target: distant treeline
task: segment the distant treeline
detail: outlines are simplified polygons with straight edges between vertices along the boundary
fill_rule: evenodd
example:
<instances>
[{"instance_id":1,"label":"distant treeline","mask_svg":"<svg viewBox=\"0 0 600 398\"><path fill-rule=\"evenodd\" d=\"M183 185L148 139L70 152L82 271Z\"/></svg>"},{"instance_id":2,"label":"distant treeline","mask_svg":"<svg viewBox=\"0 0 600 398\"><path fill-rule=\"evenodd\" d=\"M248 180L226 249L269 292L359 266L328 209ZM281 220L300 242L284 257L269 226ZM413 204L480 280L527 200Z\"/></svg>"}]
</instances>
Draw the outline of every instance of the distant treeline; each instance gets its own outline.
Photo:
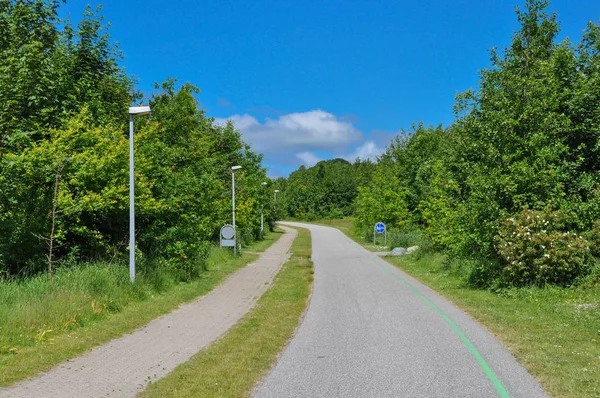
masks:
<instances>
[{"instance_id":1,"label":"distant treeline","mask_svg":"<svg viewBox=\"0 0 600 398\"><path fill-rule=\"evenodd\" d=\"M322 162L307 170L301 169L291 174L288 180L279 183L282 188L282 204L288 215L303 217L355 214L359 228L372 229L375 222L381 221L398 230L419 228L438 247L452 254L481 259L478 278L483 284L500 281L516 285L553 283L568 284L598 268L600 249L600 53L600 25L589 23L579 43L556 42L559 26L556 16L546 13L547 1L527 0L525 10L516 10L520 28L513 36L511 44L503 51L491 50L491 67L481 70L478 88L457 95L455 108L455 121L446 128L417 124L396 138L378 159L376 166L368 166L370 178L364 179L364 168L338 160Z\"/></svg>"},{"instance_id":2,"label":"distant treeline","mask_svg":"<svg viewBox=\"0 0 600 398\"><path fill-rule=\"evenodd\" d=\"M0 276L35 274L48 268L97 259L107 260L122 259L128 248L128 161L128 106L140 101L142 95L120 65L121 54L111 40L99 11L88 7L77 27L57 16L61 0L10 0L0 2ZM200 110L195 95L200 91L188 82L178 87L174 78L156 86L156 93L149 98L152 116L136 118L136 234L140 256L171 268L185 276L201 273L209 243L216 240L220 226L231 221L231 165L242 165L236 186L237 224L244 240L258 238L260 233L260 209L263 204L267 221L273 226L272 196L262 184L267 179L261 156L252 151L232 124L218 126Z\"/></svg>"}]
</instances>

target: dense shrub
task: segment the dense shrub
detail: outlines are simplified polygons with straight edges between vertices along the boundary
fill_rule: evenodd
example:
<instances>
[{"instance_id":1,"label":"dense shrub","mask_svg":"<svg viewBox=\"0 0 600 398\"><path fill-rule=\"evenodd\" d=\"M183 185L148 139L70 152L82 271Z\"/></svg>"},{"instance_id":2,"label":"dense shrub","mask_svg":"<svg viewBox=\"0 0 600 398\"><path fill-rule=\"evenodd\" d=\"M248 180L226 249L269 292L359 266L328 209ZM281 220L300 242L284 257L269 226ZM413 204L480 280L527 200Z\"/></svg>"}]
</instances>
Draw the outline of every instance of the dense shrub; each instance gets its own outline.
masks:
<instances>
[{"instance_id":1,"label":"dense shrub","mask_svg":"<svg viewBox=\"0 0 600 398\"><path fill-rule=\"evenodd\" d=\"M403 231L393 232L388 232L388 246L391 248L401 247L405 248L413 246L419 246L423 238L422 234L419 230L415 229L408 229Z\"/></svg>"},{"instance_id":2,"label":"dense shrub","mask_svg":"<svg viewBox=\"0 0 600 398\"><path fill-rule=\"evenodd\" d=\"M597 220L594 225L593 228L585 233L585 238L588 240L590 249L590 254L595 257L600 258L600 220Z\"/></svg>"},{"instance_id":3,"label":"dense shrub","mask_svg":"<svg viewBox=\"0 0 600 398\"><path fill-rule=\"evenodd\" d=\"M589 246L587 240L574 232L566 231L565 225L559 212L547 209L543 211L534 211L525 209L518 216L507 218L502 224L496 239L496 247L504 263L502 275L507 281L515 285L520 285L553 283L563 285L572 283L583 272L589 252Z\"/></svg>"}]
</instances>

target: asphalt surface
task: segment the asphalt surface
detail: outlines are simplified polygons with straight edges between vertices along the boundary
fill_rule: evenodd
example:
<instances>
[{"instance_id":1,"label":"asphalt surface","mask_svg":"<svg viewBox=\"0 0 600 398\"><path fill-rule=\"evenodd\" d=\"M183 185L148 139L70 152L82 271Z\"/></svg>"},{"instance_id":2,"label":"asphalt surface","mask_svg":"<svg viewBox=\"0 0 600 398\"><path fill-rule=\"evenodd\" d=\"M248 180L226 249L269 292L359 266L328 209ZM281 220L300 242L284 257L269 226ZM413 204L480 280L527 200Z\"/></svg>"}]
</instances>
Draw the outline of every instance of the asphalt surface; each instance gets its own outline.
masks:
<instances>
[{"instance_id":1,"label":"asphalt surface","mask_svg":"<svg viewBox=\"0 0 600 398\"><path fill-rule=\"evenodd\" d=\"M100 397L134 397L150 383L160 379L221 336L254 306L259 297L267 290L278 271L289 258L291 245L297 233L295 229L285 228L286 233L260 256L258 260L230 275L228 279L208 294L195 301L183 305L171 313L160 317L134 332L96 348L87 354L65 362L31 380L21 382L10 388L0 388L0 398L77 398Z\"/></svg>"},{"instance_id":2,"label":"asphalt surface","mask_svg":"<svg viewBox=\"0 0 600 398\"><path fill-rule=\"evenodd\" d=\"M428 288L350 240L337 229L306 224L286 223L311 229L315 278L312 297L306 314L295 336L283 353L275 367L254 392L256 397L480 397L524 397L531 398L547 396L539 384L492 335L463 312Z\"/></svg>"}]
</instances>

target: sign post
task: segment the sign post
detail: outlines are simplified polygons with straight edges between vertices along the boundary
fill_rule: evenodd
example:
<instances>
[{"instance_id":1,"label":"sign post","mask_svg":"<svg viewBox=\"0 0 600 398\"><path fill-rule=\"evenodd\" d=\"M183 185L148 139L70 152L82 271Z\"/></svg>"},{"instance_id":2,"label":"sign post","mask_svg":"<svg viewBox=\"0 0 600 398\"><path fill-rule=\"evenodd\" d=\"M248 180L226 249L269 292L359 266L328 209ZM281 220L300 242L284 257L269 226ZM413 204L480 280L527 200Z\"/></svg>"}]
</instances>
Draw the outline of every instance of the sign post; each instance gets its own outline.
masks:
<instances>
[{"instance_id":1,"label":"sign post","mask_svg":"<svg viewBox=\"0 0 600 398\"><path fill-rule=\"evenodd\" d=\"M376 244L376 240L377 234L379 234L383 233L384 235L384 245L387 246L387 232L385 224L382 222L378 222L375 224L374 231L374 247Z\"/></svg>"},{"instance_id":2,"label":"sign post","mask_svg":"<svg viewBox=\"0 0 600 398\"><path fill-rule=\"evenodd\" d=\"M221 228L220 235L220 247L234 247L235 251L236 239L236 232L234 226L227 224L229 225L225 225Z\"/></svg>"}]
</instances>

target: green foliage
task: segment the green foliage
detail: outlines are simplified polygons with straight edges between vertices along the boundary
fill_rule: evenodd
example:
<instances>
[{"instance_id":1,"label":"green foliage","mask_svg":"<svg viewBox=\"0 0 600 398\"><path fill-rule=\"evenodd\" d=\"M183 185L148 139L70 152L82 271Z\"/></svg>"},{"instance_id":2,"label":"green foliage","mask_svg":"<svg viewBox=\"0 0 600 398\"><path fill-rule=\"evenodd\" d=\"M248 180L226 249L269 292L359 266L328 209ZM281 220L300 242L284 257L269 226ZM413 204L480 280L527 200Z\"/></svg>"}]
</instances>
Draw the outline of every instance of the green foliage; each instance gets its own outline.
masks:
<instances>
[{"instance_id":1,"label":"green foliage","mask_svg":"<svg viewBox=\"0 0 600 398\"><path fill-rule=\"evenodd\" d=\"M283 208L286 214L292 217L310 220L321 218L339 218L353 214L354 210L354 201L357 195L357 187L360 181L367 181L372 173L374 166L373 162L357 160L354 165L343 159L332 159L334 160L322 161L308 169L302 166L291 174L284 184L279 184L281 193L278 197L278 205Z\"/></svg>"},{"instance_id":2,"label":"green foliage","mask_svg":"<svg viewBox=\"0 0 600 398\"><path fill-rule=\"evenodd\" d=\"M406 230L394 232L388 232L388 247L393 248L399 247L406 248L413 246L418 246L423 239L423 235L419 230L415 229L406 229Z\"/></svg>"},{"instance_id":3,"label":"green foliage","mask_svg":"<svg viewBox=\"0 0 600 398\"><path fill-rule=\"evenodd\" d=\"M32 0L11 0L0 4L0 78L0 104L0 148L5 145L11 146L13 135L25 132L35 133L31 138L40 139L48 127L59 128L67 116L77 114L84 106L93 114L95 123L126 121L128 103L141 97L133 88L133 82L118 65L121 55L117 47L110 43L110 37L99 13L100 7L94 12L88 5L81 21L75 29L69 22L59 20L57 11L62 1Z\"/></svg>"},{"instance_id":4,"label":"green foliage","mask_svg":"<svg viewBox=\"0 0 600 398\"><path fill-rule=\"evenodd\" d=\"M590 22L579 44L555 41L560 28L555 14L547 14L548 1L527 0L523 10L517 9L517 18L521 26L504 52L492 50L492 67L481 70L478 88L458 95L455 107L456 121L446 129L418 124L398 136L380 157L370 180L361 180L355 204L358 228L365 232L377 221L385 221L389 228L403 230L419 227L430 237L433 246L445 249L453 256L473 258L473 265L462 270L473 285L491 287L496 283L531 284L555 283L568 285L587 272L590 262L583 233L589 236L592 255L597 255L597 221L600 215L600 90L600 26ZM507 220L520 218L523 207L539 212L549 206L560 211L565 224L550 233L537 232L533 241L509 240ZM549 247L552 242L551 251L539 251L542 246ZM524 223L518 228L532 228Z\"/></svg>"},{"instance_id":5,"label":"green foliage","mask_svg":"<svg viewBox=\"0 0 600 398\"><path fill-rule=\"evenodd\" d=\"M384 168L378 168L367 188L359 188L359 195L356 201L357 225L360 228L372 228L378 222L383 222L390 227L394 226L400 228L406 225L408 214L407 194L406 190L402 190L398 178L393 176Z\"/></svg>"},{"instance_id":6,"label":"green foliage","mask_svg":"<svg viewBox=\"0 0 600 398\"><path fill-rule=\"evenodd\" d=\"M0 93L0 116L0 276L37 274L51 265L68 268L80 261L125 257L129 232L129 206L127 108L141 96L133 89L133 82L119 65L121 54L111 40L99 11L87 7L77 27L57 18L60 1L14 0L0 3ZM189 83L176 87L176 79L156 85L157 92L150 98L152 116L135 118L135 183L136 239L140 263L157 263L181 280L198 276L203 270L210 243L217 240L220 227L231 222L231 165L241 165L243 169L236 173L236 222L240 239L244 245L260 237L260 215L263 208L267 224L273 228L275 220L271 188L262 184L267 178L261 155L251 150L233 124L218 126L201 111L196 96L200 90Z\"/></svg>"},{"instance_id":7,"label":"green foliage","mask_svg":"<svg viewBox=\"0 0 600 398\"><path fill-rule=\"evenodd\" d=\"M492 51L493 68L482 70L479 91L458 95L456 108L457 120L449 131L447 150L437 166L439 175L432 183L432 196L424 203L424 212L435 239L460 253L474 253L486 256L494 253L493 240L501 221L525 207L541 209L549 204L564 211L577 231L587 230L600 215L598 188L600 165L597 161L599 131L598 102L584 103L582 96L598 95L589 85L597 81L598 58L591 49L598 44L591 39L575 49L569 42L553 43L559 28L555 16L549 16L543 11L547 2L531 0L526 3L526 12L517 11L521 27L502 56ZM591 25L586 38L595 30ZM590 73L581 73L584 68Z\"/></svg>"},{"instance_id":8,"label":"green foliage","mask_svg":"<svg viewBox=\"0 0 600 398\"><path fill-rule=\"evenodd\" d=\"M76 252L87 258L107 251L107 239L101 228L114 220L122 220L122 198L127 154L119 124L126 121L128 104L140 96L133 90L133 82L118 65L120 54L112 44L100 17L88 7L80 24L74 30L70 24L59 20L57 11L62 1L14 0L0 3L0 104L0 184L0 273L25 274L39 272L48 253L47 243L52 241L59 257ZM53 192L56 185L59 213L53 215ZM114 230L113 241L120 233L120 221ZM57 224L55 234L51 233L51 219Z\"/></svg>"},{"instance_id":9,"label":"green foliage","mask_svg":"<svg viewBox=\"0 0 600 398\"><path fill-rule=\"evenodd\" d=\"M53 64L53 57L59 37L57 12L60 2L39 0L16 0L12 1L1 1L0 6L0 74L0 103L2 107L0 113L0 144L14 132L18 130L31 131L53 122L52 109L56 103L55 94L58 71Z\"/></svg>"},{"instance_id":10,"label":"green foliage","mask_svg":"<svg viewBox=\"0 0 600 398\"><path fill-rule=\"evenodd\" d=\"M397 228L402 229L410 223L422 221L421 203L429 194L431 180L434 176L434 155L439 149L446 134L441 126L435 127L426 127L422 124L414 125L411 132L404 133L395 139L381 156L377 167L367 184L359 187L359 194L356 200L357 225L362 228L372 227L377 221L383 221L391 228Z\"/></svg>"},{"instance_id":11,"label":"green foliage","mask_svg":"<svg viewBox=\"0 0 600 398\"><path fill-rule=\"evenodd\" d=\"M237 224L243 241L247 243L258 237L260 222L259 198L266 175L259 156L241 141L240 134L231 124L226 127L212 126L212 120L204 118L193 95L198 90L187 83L175 92L173 79L163 85L164 92L154 97L151 103L154 113L151 121L136 120L136 226L141 232L136 239L141 251L152 258L158 257L168 260L170 266L188 276L196 276L203 270L195 265L202 263L208 251L208 242L217 238L218 231L223 224L231 222L231 164L241 164L244 172L237 174L236 195ZM47 139L34 142L19 152L9 152L3 159L4 167L1 173L6 183L0 193L7 203L1 230L8 239L0 242L0 252L11 274L41 272L47 249L43 237L49 237L52 196L58 165L62 165L58 190L58 220L55 232L56 256L60 259L76 248L80 260L104 258L112 253L123 253L128 235L128 141L122 127L98 126L91 122L92 114L85 108L80 114L67 121L64 128L49 131Z\"/></svg>"},{"instance_id":12,"label":"green foliage","mask_svg":"<svg viewBox=\"0 0 600 398\"><path fill-rule=\"evenodd\" d=\"M589 244L590 250L590 254L597 258L600 258L600 219L594 223L593 228L585 233L585 237Z\"/></svg>"},{"instance_id":13,"label":"green foliage","mask_svg":"<svg viewBox=\"0 0 600 398\"><path fill-rule=\"evenodd\" d=\"M122 240L125 236L121 233L127 227L128 197L127 173L128 151L127 140L119 130L90 126L89 121L90 115L84 110L82 114L70 120L64 129L50 131L48 140L39 141L17 153L9 153L4 157L2 174L8 177L1 193L5 196L7 205L4 223L0 227L3 236L9 238L0 243L0 249L11 273L17 273L28 263L28 272L38 272L45 245L40 236L47 237L50 229L50 219L51 199L58 166L62 165L58 195L58 206L60 213L55 233L59 256L66 254L75 247L82 248L81 255L85 258L93 258L106 253L108 242ZM146 181L141 181L137 187L142 193L150 188ZM156 204L144 201L141 207L152 206Z\"/></svg>"},{"instance_id":14,"label":"green foliage","mask_svg":"<svg viewBox=\"0 0 600 398\"><path fill-rule=\"evenodd\" d=\"M541 211L533 211L526 209L517 216L506 219L501 225L496 241L498 252L504 261L503 276L511 283L515 285L526 285L531 284L542 285L548 283L552 283L564 285L572 283L576 277L582 274L589 252L588 242L581 236L567 230L562 216L559 212L553 212L548 209Z\"/></svg>"}]
</instances>

